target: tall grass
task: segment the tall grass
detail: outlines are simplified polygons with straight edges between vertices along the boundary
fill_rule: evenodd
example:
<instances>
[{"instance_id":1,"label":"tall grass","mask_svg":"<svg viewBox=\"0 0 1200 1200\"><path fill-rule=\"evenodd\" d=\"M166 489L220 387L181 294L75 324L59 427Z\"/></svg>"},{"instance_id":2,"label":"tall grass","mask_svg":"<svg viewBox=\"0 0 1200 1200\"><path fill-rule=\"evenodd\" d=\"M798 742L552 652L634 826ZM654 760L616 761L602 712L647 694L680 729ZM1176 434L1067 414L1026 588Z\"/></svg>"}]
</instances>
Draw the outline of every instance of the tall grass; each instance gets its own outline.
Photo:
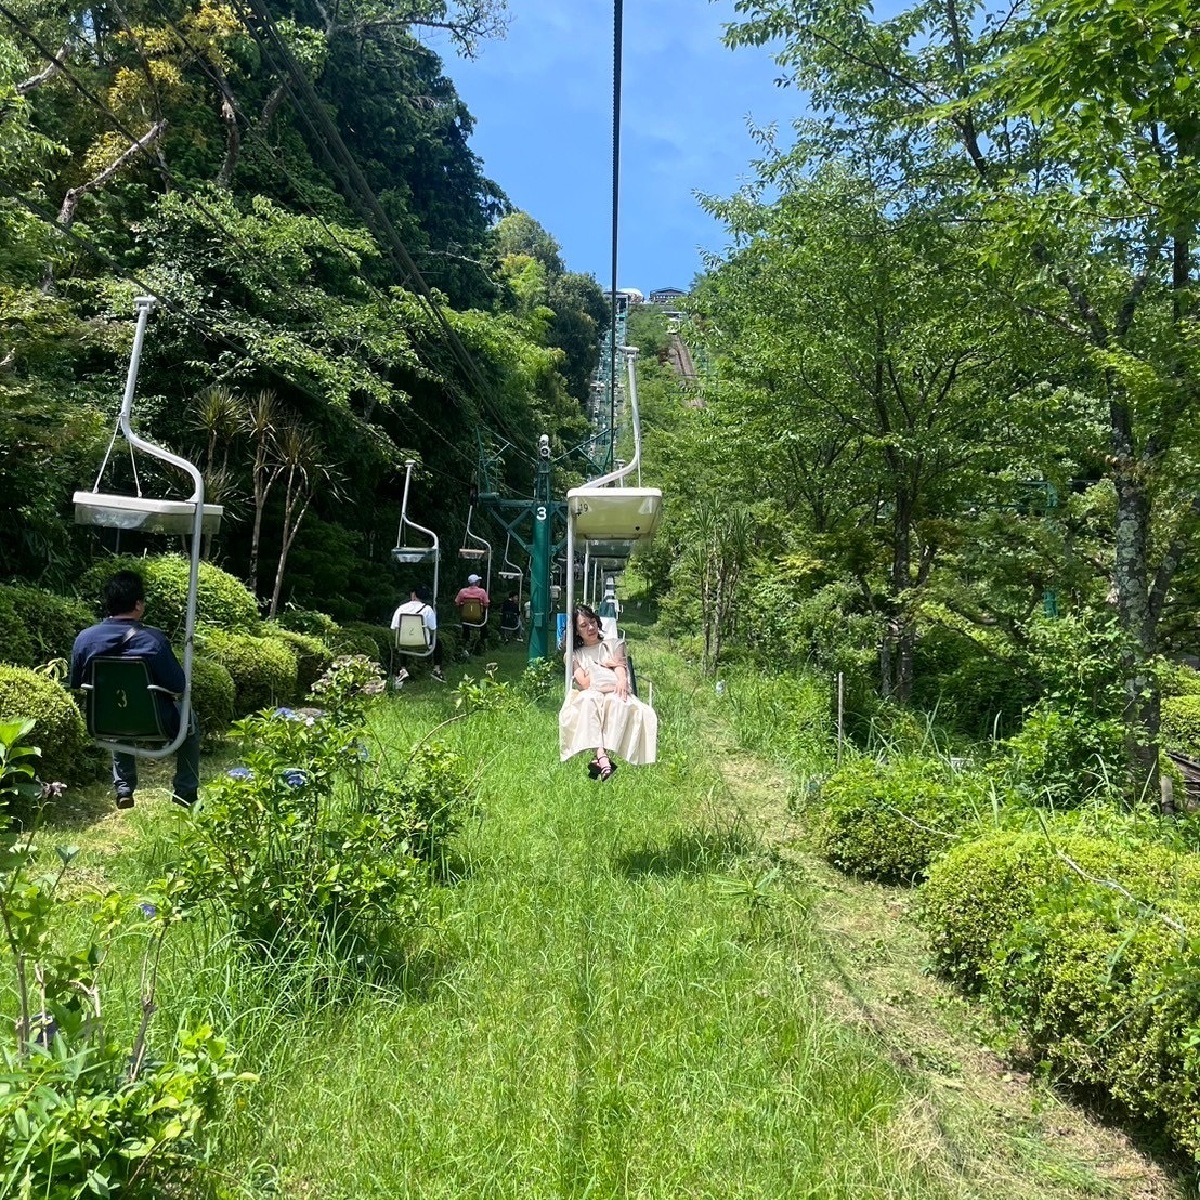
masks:
<instances>
[{"instance_id":1,"label":"tall grass","mask_svg":"<svg viewBox=\"0 0 1200 1200\"><path fill-rule=\"evenodd\" d=\"M581 760L559 764L554 705L517 705L446 725L437 734L471 762L479 775L479 811L459 836L460 878L439 892L436 916L414 941L400 970L363 975L359 964L323 957L299 969L251 958L212 921L195 920L178 931L161 969L159 1021L186 1007L208 1012L262 1079L216 1129L212 1176L229 1196L429 1198L700 1197L934 1200L963 1194L922 1111L922 1095L863 1031L838 1015L822 972L806 884L772 862L735 815L711 758L712 721L727 718L743 745L798 757L828 755L828 701L809 680L781 690L748 677L731 682L720 709L691 703L695 683L650 653L646 665L662 674L657 696L662 723L659 765L640 770L624 765L606 785L588 781ZM382 704L373 729L384 752L396 755L454 714L451 696L429 684L413 686ZM140 850L96 848L94 869L133 879L168 860L177 812L139 809L132 825ZM124 1003L137 1001L132 975Z\"/></svg>"}]
</instances>

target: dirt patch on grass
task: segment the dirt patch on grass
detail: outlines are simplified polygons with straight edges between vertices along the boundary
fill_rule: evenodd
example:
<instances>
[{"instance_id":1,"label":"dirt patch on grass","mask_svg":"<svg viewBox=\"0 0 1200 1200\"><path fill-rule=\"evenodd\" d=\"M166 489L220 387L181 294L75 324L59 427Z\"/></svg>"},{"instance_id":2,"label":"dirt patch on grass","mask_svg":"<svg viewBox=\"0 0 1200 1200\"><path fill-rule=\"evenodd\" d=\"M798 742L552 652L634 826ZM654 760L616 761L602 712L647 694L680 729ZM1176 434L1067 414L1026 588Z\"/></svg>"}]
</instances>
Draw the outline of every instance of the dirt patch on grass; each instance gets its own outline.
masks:
<instances>
[{"instance_id":1,"label":"dirt patch on grass","mask_svg":"<svg viewBox=\"0 0 1200 1200\"><path fill-rule=\"evenodd\" d=\"M830 1010L869 1033L897 1069L914 1081L914 1105L902 1116L903 1134L927 1148L931 1168L964 1197L1045 1198L1119 1197L1123 1200L1179 1200L1196 1196L1185 1165L1143 1151L1130 1135L1064 1099L1052 1086L1019 1067L1012 1032L999 1027L984 1008L929 973L925 941L912 916L915 891L854 881L812 853L808 830L788 806L789 778L769 763L726 746L714 758L728 793L726 801L748 833L757 836L765 852L789 865L818 896L814 917L824 959L824 985Z\"/></svg>"}]
</instances>

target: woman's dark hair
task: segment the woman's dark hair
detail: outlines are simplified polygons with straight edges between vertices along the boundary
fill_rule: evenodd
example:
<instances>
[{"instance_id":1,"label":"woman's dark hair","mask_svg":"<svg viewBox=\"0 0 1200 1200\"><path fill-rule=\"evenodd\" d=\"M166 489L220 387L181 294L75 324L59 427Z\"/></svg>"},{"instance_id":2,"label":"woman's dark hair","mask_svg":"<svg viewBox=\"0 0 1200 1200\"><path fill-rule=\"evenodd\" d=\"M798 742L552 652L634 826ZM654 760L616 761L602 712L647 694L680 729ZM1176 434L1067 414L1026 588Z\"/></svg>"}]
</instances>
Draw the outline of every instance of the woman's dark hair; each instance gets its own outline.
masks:
<instances>
[{"instance_id":1,"label":"woman's dark hair","mask_svg":"<svg viewBox=\"0 0 1200 1200\"><path fill-rule=\"evenodd\" d=\"M578 616L584 615L597 625L598 629L600 626L600 619L597 613L588 605L581 603L574 606L572 617L572 629L578 632Z\"/></svg>"},{"instance_id":2,"label":"woman's dark hair","mask_svg":"<svg viewBox=\"0 0 1200 1200\"><path fill-rule=\"evenodd\" d=\"M144 583L142 577L134 571L123 570L116 573L105 582L102 589L102 597L105 611L108 617L130 613L138 602L145 599Z\"/></svg>"}]
</instances>

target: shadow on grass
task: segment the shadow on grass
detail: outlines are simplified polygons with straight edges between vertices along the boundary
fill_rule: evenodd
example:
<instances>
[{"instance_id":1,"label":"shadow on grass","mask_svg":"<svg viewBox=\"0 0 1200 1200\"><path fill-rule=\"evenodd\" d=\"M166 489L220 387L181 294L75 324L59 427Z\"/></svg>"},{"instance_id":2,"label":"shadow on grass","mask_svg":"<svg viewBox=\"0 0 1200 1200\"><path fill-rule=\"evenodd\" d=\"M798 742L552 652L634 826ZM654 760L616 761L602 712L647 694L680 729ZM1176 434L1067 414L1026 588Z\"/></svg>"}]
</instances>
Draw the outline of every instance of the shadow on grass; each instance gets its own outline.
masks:
<instances>
[{"instance_id":1,"label":"shadow on grass","mask_svg":"<svg viewBox=\"0 0 1200 1200\"><path fill-rule=\"evenodd\" d=\"M725 830L702 830L676 833L665 845L642 847L624 852L617 857L617 868L631 878L651 876L700 875L728 870L729 866L755 850L754 843L736 828Z\"/></svg>"}]
</instances>

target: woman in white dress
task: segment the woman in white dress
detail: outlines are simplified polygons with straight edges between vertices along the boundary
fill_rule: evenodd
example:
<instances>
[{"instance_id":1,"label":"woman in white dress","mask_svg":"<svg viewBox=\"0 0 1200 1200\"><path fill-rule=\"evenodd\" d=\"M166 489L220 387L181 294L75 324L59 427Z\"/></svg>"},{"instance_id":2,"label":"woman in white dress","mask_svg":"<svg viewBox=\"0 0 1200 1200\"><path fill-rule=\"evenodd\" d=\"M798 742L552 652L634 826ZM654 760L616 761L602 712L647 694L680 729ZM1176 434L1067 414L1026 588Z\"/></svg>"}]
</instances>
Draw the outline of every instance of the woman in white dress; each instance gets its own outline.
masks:
<instances>
[{"instance_id":1,"label":"woman in white dress","mask_svg":"<svg viewBox=\"0 0 1200 1200\"><path fill-rule=\"evenodd\" d=\"M655 762L656 753L657 719L655 711L630 692L628 662L622 641L602 639L600 618L586 605L577 605L573 614L575 637L572 671L575 686L560 711L560 754L563 761L587 749L595 752L588 773L604 782L616 771L609 755L615 755L637 766Z\"/></svg>"}]
</instances>

